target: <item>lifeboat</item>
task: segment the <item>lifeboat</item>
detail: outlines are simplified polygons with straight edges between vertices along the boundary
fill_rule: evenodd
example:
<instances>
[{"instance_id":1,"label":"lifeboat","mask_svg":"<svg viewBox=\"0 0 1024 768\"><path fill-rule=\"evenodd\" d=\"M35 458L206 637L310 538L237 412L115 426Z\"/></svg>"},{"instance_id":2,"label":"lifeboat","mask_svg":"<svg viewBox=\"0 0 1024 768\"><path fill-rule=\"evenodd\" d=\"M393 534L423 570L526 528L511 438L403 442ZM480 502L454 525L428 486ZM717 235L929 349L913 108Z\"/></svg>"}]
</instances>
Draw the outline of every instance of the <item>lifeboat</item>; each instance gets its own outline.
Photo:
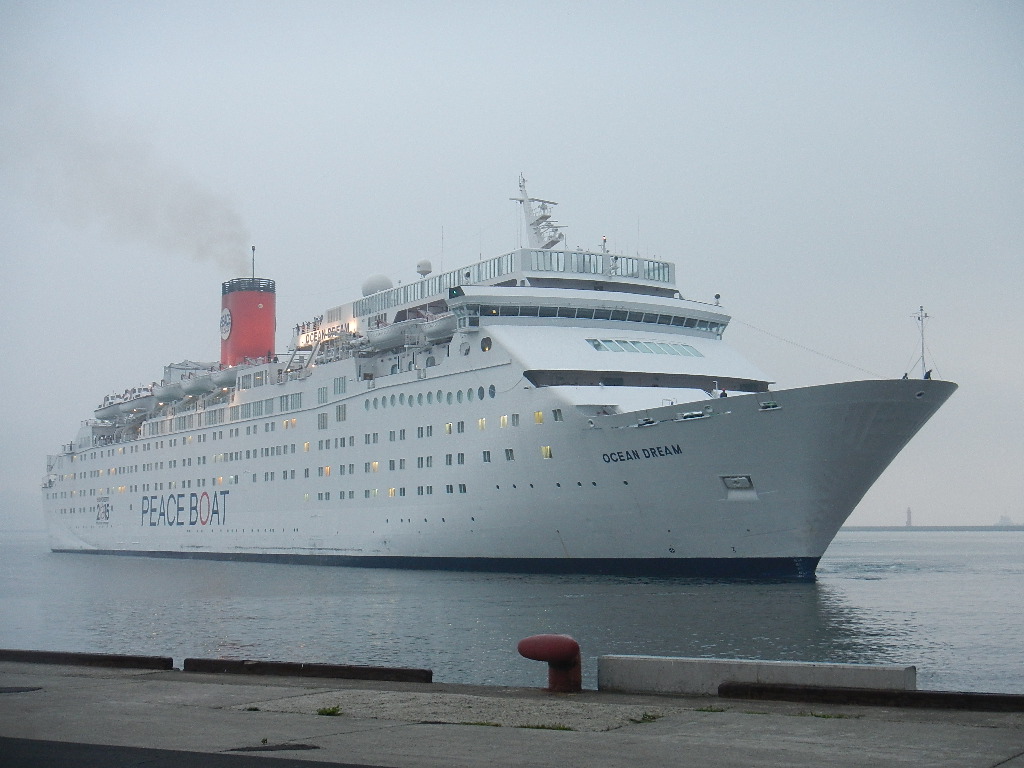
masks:
<instances>
[{"instance_id":1,"label":"lifeboat","mask_svg":"<svg viewBox=\"0 0 1024 768\"><path fill-rule=\"evenodd\" d=\"M433 316L428 319L422 324L422 328L427 341L434 342L451 338L457 327L457 319L454 313L448 312L439 315Z\"/></svg>"},{"instance_id":2,"label":"lifeboat","mask_svg":"<svg viewBox=\"0 0 1024 768\"><path fill-rule=\"evenodd\" d=\"M145 392L126 401L122 401L119 406L120 413L127 415L136 415L148 413L154 408L156 401L153 394Z\"/></svg>"},{"instance_id":3,"label":"lifeboat","mask_svg":"<svg viewBox=\"0 0 1024 768\"><path fill-rule=\"evenodd\" d=\"M214 388L232 387L236 383L238 372L237 367L228 367L212 373L211 378Z\"/></svg>"},{"instance_id":4,"label":"lifeboat","mask_svg":"<svg viewBox=\"0 0 1024 768\"><path fill-rule=\"evenodd\" d=\"M217 386L214 382L212 374L208 372L197 374L181 380L181 386L185 395L200 395L212 391Z\"/></svg>"},{"instance_id":5,"label":"lifeboat","mask_svg":"<svg viewBox=\"0 0 1024 768\"><path fill-rule=\"evenodd\" d=\"M106 420L113 420L120 412L120 399L105 398L103 404L98 408L94 410L94 414L97 419Z\"/></svg>"},{"instance_id":6,"label":"lifeboat","mask_svg":"<svg viewBox=\"0 0 1024 768\"><path fill-rule=\"evenodd\" d=\"M425 321L421 318L413 318L372 329L366 330L366 337L371 346L377 349L387 349L404 345L406 341L406 332L423 325Z\"/></svg>"},{"instance_id":7,"label":"lifeboat","mask_svg":"<svg viewBox=\"0 0 1024 768\"><path fill-rule=\"evenodd\" d=\"M181 382L162 382L153 388L153 394L157 401L161 403L171 402L184 397L184 391Z\"/></svg>"}]
</instances>

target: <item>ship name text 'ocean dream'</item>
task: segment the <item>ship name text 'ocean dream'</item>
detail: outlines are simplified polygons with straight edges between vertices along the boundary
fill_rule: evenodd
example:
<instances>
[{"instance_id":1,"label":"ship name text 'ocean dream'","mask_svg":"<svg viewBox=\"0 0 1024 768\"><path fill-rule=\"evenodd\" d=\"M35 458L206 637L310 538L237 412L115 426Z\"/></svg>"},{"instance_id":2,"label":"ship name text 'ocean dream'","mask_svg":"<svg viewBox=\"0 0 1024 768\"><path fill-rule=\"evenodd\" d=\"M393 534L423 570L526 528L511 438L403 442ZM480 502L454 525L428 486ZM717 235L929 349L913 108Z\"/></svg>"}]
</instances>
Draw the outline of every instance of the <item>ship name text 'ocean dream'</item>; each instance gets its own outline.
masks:
<instances>
[{"instance_id":1,"label":"ship name text 'ocean dream'","mask_svg":"<svg viewBox=\"0 0 1024 768\"><path fill-rule=\"evenodd\" d=\"M725 343L729 317L719 305L681 298L671 262L566 247L550 201L530 197L522 178L516 202L524 213L530 246L437 275L422 261L417 281L395 287L382 275L367 278L362 297L295 324L286 349L276 347L276 283L253 275L223 283L219 361L167 364L160 379L105 396L71 442L48 458L42 493L53 551L502 571L723 576L812 579L820 556L873 482L957 386L940 380L869 380L791 389L771 389L769 378Z\"/></svg>"}]
</instances>

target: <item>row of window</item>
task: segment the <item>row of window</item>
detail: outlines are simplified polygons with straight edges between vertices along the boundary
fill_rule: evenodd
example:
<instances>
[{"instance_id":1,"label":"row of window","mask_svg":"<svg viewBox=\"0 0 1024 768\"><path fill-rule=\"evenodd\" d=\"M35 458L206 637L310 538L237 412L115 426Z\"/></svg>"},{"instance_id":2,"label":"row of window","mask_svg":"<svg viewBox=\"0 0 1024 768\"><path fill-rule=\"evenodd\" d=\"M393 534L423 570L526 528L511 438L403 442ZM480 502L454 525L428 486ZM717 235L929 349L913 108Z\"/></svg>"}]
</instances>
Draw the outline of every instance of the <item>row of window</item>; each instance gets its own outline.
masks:
<instances>
[{"instance_id":1,"label":"row of window","mask_svg":"<svg viewBox=\"0 0 1024 768\"><path fill-rule=\"evenodd\" d=\"M470 402L496 397L496 387L492 384L485 390L483 386L448 392L441 390L417 393L416 395L400 393L365 399L364 404L365 410L405 406L410 407L437 404L437 405Z\"/></svg>"},{"instance_id":2,"label":"row of window","mask_svg":"<svg viewBox=\"0 0 1024 768\"><path fill-rule=\"evenodd\" d=\"M47 493L46 498L70 498L107 492L136 492L140 486L121 486L114 488L80 489ZM193 487L193 480L182 480L142 484L142 491L159 490ZM215 456L214 461L230 462L250 458L249 451L238 451ZM464 452L445 454L445 466L464 465L467 459ZM210 483L215 485L239 483L239 474L210 478ZM417 456L416 469L426 469L433 468L433 455ZM406 458L388 460L388 471L400 471L406 469ZM375 473L380 471L383 462L378 460L364 462L364 473ZM338 474L342 476L355 474L355 463L338 464ZM327 465L316 468L319 477L331 477L333 465ZM542 459L553 459L552 446L539 446ZM282 480L295 479L296 469L285 469L279 474ZM504 459L510 463L516 460L514 448L504 448ZM492 454L490 450L482 450L481 457L482 463L492 463ZM273 482L276 478L276 471L264 471L263 482ZM207 482L204 477L195 481L196 487L205 487ZM304 468L304 478L311 478L311 468ZM287 455L289 446L277 446ZM152 468L162 468L162 461L159 466L143 465ZM253 448L251 457L256 458L257 451ZM254 473L251 480L256 483L258 476ZM295 445L290 445L291 453L295 453ZM260 451L275 450L271 448L265 448ZM126 472L128 468L122 468L121 473ZM83 477L86 473L77 473Z\"/></svg>"},{"instance_id":3,"label":"row of window","mask_svg":"<svg viewBox=\"0 0 1024 768\"><path fill-rule=\"evenodd\" d=\"M722 335L727 325L719 321L679 315L600 308L561 306L509 305L489 305L468 304L454 307L453 311L461 318L494 317L532 317L622 321L693 329ZM471 326L478 323L469 322Z\"/></svg>"},{"instance_id":4,"label":"row of window","mask_svg":"<svg viewBox=\"0 0 1024 768\"><path fill-rule=\"evenodd\" d=\"M385 496L389 498L398 498L406 496L406 487L392 487L385 490L382 495L381 489L363 489L363 498L370 499ZM354 499L356 491L351 490L335 491L323 491L317 493L317 501L330 501L334 492L338 500ZM463 483L457 484L446 484L445 489L445 494L464 494L468 492L467 485ZM433 486L417 486L417 495L433 495ZM304 500L308 501L312 498L310 492L304 495ZM442 517L442 522L446 521Z\"/></svg>"},{"instance_id":5,"label":"row of window","mask_svg":"<svg viewBox=\"0 0 1024 768\"><path fill-rule=\"evenodd\" d=\"M585 339L596 351L627 352L667 355L703 357L702 353L690 345L678 343L647 341L596 339Z\"/></svg>"}]
</instances>

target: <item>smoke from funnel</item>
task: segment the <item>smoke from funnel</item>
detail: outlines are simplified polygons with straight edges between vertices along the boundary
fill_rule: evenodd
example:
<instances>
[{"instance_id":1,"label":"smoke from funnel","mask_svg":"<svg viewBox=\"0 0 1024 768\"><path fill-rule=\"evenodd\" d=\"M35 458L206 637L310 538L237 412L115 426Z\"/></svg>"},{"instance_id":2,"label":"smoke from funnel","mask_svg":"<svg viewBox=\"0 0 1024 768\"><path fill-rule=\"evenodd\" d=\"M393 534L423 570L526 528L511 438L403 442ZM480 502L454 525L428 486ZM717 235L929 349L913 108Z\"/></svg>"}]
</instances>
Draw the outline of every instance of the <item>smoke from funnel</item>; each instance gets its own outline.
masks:
<instances>
[{"instance_id":1,"label":"smoke from funnel","mask_svg":"<svg viewBox=\"0 0 1024 768\"><path fill-rule=\"evenodd\" d=\"M99 233L119 242L216 263L232 275L246 274L250 236L242 218L228 199L211 191L182 169L164 161L126 125L102 125L88 114L74 114L73 110L39 107L21 112L18 124L3 132L11 137L4 155L5 164L15 162L34 197L51 208L70 226Z\"/></svg>"}]
</instances>

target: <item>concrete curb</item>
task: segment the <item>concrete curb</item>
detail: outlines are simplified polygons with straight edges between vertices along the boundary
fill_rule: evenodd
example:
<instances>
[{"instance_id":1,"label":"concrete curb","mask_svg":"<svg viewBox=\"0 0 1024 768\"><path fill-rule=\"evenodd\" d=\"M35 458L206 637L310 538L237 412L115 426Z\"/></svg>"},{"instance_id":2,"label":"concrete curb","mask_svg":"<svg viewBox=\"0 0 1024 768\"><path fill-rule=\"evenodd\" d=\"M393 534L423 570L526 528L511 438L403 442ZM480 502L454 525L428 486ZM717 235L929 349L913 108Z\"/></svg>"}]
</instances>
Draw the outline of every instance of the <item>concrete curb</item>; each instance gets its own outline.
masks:
<instances>
[{"instance_id":1,"label":"concrete curb","mask_svg":"<svg viewBox=\"0 0 1024 768\"><path fill-rule=\"evenodd\" d=\"M0 649L0 661L22 662L48 664L92 666L111 668L133 668L159 670L173 670L173 659L168 657L90 653L9 649Z\"/></svg>"},{"instance_id":2,"label":"concrete curb","mask_svg":"<svg viewBox=\"0 0 1024 768\"><path fill-rule=\"evenodd\" d=\"M370 666L245 660L185 658L182 671L189 672L238 674L254 675L304 677L338 678L345 679L396 682L432 683L432 670L426 669L378 667Z\"/></svg>"},{"instance_id":3,"label":"concrete curb","mask_svg":"<svg viewBox=\"0 0 1024 768\"><path fill-rule=\"evenodd\" d=\"M1024 695L971 692L853 688L735 682L725 682L718 687L718 695L722 698L874 706L996 712L1024 712Z\"/></svg>"},{"instance_id":4,"label":"concrete curb","mask_svg":"<svg viewBox=\"0 0 1024 768\"><path fill-rule=\"evenodd\" d=\"M717 659L686 657L660 657L636 655L606 655L598 657L598 689L618 692L715 696L721 683L777 684L827 688L858 688L916 690L916 668L912 666L760 660L756 659Z\"/></svg>"}]
</instances>

